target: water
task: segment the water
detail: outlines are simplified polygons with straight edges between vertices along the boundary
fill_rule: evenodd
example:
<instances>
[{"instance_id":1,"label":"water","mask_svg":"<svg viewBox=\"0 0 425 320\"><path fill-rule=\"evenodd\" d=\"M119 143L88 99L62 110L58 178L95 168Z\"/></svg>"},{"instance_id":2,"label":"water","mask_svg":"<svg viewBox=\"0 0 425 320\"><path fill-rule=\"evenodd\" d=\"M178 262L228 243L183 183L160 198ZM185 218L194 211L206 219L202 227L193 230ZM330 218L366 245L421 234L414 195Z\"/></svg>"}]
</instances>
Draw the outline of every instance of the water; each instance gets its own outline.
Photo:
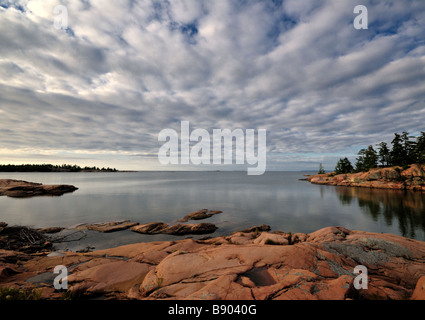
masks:
<instances>
[{"instance_id":1,"label":"water","mask_svg":"<svg viewBox=\"0 0 425 320\"><path fill-rule=\"evenodd\" d=\"M39 197L19 199L0 196L0 221L4 221L12 225L16 224L37 227L61 226L68 227L82 223L105 222L126 219L142 223L161 221L172 224L190 212L204 208L219 210L224 212L202 221L215 223L220 228L210 236L226 235L238 230L260 224L268 224L275 230L308 233L327 226L343 226L349 229L376 232L391 233L425 241L425 193L315 185L298 179L304 178L304 172L268 172L260 176L249 176L244 172L126 172L108 173L95 172L91 173L0 173L0 178L10 178L50 184L72 184L79 188L77 191L58 197ZM93 245L97 248L119 245L132 242L174 239L179 237L167 235L142 235L127 230L111 234L101 234L97 232L89 232L84 241L79 241L78 246ZM63 245L71 247L71 242Z\"/></svg>"}]
</instances>

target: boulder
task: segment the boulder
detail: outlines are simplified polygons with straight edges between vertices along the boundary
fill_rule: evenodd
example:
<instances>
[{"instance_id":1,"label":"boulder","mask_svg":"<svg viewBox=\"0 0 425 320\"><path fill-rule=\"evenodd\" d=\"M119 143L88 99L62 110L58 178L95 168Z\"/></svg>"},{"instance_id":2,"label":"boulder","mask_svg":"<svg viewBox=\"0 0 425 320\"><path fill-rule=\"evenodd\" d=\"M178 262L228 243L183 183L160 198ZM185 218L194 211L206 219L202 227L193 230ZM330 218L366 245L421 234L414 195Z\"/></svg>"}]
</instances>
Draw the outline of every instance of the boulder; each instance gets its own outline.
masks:
<instances>
[{"instance_id":1,"label":"boulder","mask_svg":"<svg viewBox=\"0 0 425 320\"><path fill-rule=\"evenodd\" d=\"M161 222L150 222L152 223L140 224L136 226L132 227L131 226L131 230L139 233L146 234L157 234L162 233L163 230L169 226L165 223Z\"/></svg>"}]
</instances>

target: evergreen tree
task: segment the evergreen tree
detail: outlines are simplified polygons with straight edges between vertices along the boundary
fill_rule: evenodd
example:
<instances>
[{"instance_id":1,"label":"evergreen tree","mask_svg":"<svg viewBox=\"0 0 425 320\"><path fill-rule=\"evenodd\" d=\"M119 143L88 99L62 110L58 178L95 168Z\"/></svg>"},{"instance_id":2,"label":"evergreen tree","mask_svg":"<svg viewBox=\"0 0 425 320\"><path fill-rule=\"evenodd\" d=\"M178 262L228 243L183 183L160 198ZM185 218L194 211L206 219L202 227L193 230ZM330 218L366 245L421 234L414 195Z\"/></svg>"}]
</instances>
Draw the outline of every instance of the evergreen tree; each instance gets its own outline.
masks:
<instances>
[{"instance_id":1,"label":"evergreen tree","mask_svg":"<svg viewBox=\"0 0 425 320\"><path fill-rule=\"evenodd\" d=\"M348 158L345 157L344 159L339 159L339 160L334 170L336 174L344 174L353 172L353 167L351 163Z\"/></svg>"},{"instance_id":2,"label":"evergreen tree","mask_svg":"<svg viewBox=\"0 0 425 320\"><path fill-rule=\"evenodd\" d=\"M392 149L390 153L391 165L392 166L401 166L403 165L406 158L406 153L403 147L401 135L395 132L395 136L391 143L392 143Z\"/></svg>"},{"instance_id":3,"label":"evergreen tree","mask_svg":"<svg viewBox=\"0 0 425 320\"><path fill-rule=\"evenodd\" d=\"M378 159L382 166L385 167L389 166L390 162L390 151L386 142L382 142L378 145L379 147Z\"/></svg>"},{"instance_id":4,"label":"evergreen tree","mask_svg":"<svg viewBox=\"0 0 425 320\"><path fill-rule=\"evenodd\" d=\"M359 172L368 170L376 167L377 165L378 160L378 156L372 145L368 145L370 146L366 149L362 149L358 152L359 157L355 159L357 160L356 165L356 171Z\"/></svg>"},{"instance_id":5,"label":"evergreen tree","mask_svg":"<svg viewBox=\"0 0 425 320\"><path fill-rule=\"evenodd\" d=\"M423 131L421 131L421 135L417 137L416 142L415 148L416 162L421 164L425 164L425 132Z\"/></svg>"},{"instance_id":6,"label":"evergreen tree","mask_svg":"<svg viewBox=\"0 0 425 320\"><path fill-rule=\"evenodd\" d=\"M366 149L362 149L358 152L358 156L360 156L356 158L355 169L356 173L357 172L365 171L364 160L366 152Z\"/></svg>"},{"instance_id":7,"label":"evergreen tree","mask_svg":"<svg viewBox=\"0 0 425 320\"><path fill-rule=\"evenodd\" d=\"M406 165L411 164L416 162L417 158L415 152L416 154L415 146L417 144L409 139L414 137L409 136L408 132L403 132L401 135L402 144L404 152L404 158L402 164L402 165Z\"/></svg>"},{"instance_id":8,"label":"evergreen tree","mask_svg":"<svg viewBox=\"0 0 425 320\"><path fill-rule=\"evenodd\" d=\"M364 161L364 165L367 170L374 168L377 166L378 158L378 156L372 145L369 145L368 150L367 148Z\"/></svg>"},{"instance_id":9,"label":"evergreen tree","mask_svg":"<svg viewBox=\"0 0 425 320\"><path fill-rule=\"evenodd\" d=\"M379 161L382 167L393 166L406 166L415 163L425 164L425 132L421 130L421 135L415 138L411 136L405 131L400 134L394 132L394 138L391 142L393 148L389 148L386 142L382 142L377 145L380 149L378 154L371 145L366 149L361 149L358 153L358 157L356 158L355 169L356 172L366 171L376 167ZM338 161L335 171L337 174L348 172L344 169L344 165L348 159L346 158Z\"/></svg>"}]
</instances>

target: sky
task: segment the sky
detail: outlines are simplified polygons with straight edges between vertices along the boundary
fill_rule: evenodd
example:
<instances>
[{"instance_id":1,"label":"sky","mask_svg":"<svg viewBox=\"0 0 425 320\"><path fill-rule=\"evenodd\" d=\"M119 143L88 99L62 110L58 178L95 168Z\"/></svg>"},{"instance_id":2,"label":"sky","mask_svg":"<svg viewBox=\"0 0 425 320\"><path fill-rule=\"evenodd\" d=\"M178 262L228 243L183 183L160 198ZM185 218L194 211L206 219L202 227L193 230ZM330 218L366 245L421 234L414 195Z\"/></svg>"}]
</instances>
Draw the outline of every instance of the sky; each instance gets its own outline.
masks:
<instances>
[{"instance_id":1,"label":"sky","mask_svg":"<svg viewBox=\"0 0 425 320\"><path fill-rule=\"evenodd\" d=\"M202 170L218 168L217 166L160 165L157 152L163 143L158 141L159 131L169 128L180 132L181 121L189 121L191 129L263 129L267 129L267 170L318 170L320 162L330 172L340 157L354 160L359 149L384 141L391 142L395 132L407 131L415 136L425 129L425 1L331 0L214 0L175 0L165 1L143 0L56 0L10 1L0 0L0 163L62 163L115 168L122 170ZM368 29L355 29L353 22L358 15L352 11L359 4L367 7ZM58 9L66 8L66 22Z\"/></svg>"}]
</instances>

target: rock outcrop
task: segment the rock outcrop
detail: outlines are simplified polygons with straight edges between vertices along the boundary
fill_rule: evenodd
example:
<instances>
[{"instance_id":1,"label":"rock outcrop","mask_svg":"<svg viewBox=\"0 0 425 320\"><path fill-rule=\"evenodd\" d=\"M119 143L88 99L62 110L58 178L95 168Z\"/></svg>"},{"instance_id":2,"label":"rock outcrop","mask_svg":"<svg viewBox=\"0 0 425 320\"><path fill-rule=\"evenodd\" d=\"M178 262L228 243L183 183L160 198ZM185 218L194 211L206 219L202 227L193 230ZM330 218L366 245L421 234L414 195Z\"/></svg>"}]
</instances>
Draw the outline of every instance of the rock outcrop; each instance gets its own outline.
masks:
<instances>
[{"instance_id":1,"label":"rock outcrop","mask_svg":"<svg viewBox=\"0 0 425 320\"><path fill-rule=\"evenodd\" d=\"M60 196L65 193L72 192L78 189L74 186L70 185L44 185L40 183L29 182L21 180L5 179L0 179L0 196L19 197L47 196Z\"/></svg>"},{"instance_id":2,"label":"rock outcrop","mask_svg":"<svg viewBox=\"0 0 425 320\"><path fill-rule=\"evenodd\" d=\"M334 175L334 173L319 174L308 176L306 179L312 183L317 184L344 186L349 186L375 188L387 189L408 190L425 191L425 165L412 164L408 168L404 169L401 167L378 168L372 169L367 172Z\"/></svg>"},{"instance_id":3,"label":"rock outcrop","mask_svg":"<svg viewBox=\"0 0 425 320\"><path fill-rule=\"evenodd\" d=\"M93 230L106 233L129 229L135 232L146 234L168 234L173 235L206 234L215 232L217 228L214 224L210 223L188 224L183 224L181 223L170 225L164 222L152 222L140 224L137 222L132 222L129 220L124 220L120 221L108 222L103 223L83 224L76 226L76 230ZM216 210L201 209L187 215L183 218L178 220L180 222L186 222L189 220L199 220L208 218L216 214L222 213L222 211Z\"/></svg>"},{"instance_id":4,"label":"rock outcrop","mask_svg":"<svg viewBox=\"0 0 425 320\"><path fill-rule=\"evenodd\" d=\"M217 214L222 213L222 211L218 210L200 209L202 210L198 210L187 215L183 218L178 220L180 222L186 222L189 220L198 220L205 219Z\"/></svg>"},{"instance_id":5,"label":"rock outcrop","mask_svg":"<svg viewBox=\"0 0 425 320\"><path fill-rule=\"evenodd\" d=\"M105 233L114 232L118 231L125 230L134 226L136 226L140 223L134 222L129 221L131 220L125 220L121 221L118 221L101 223L89 224L83 224L76 227L77 230L93 230Z\"/></svg>"},{"instance_id":6,"label":"rock outcrop","mask_svg":"<svg viewBox=\"0 0 425 320\"><path fill-rule=\"evenodd\" d=\"M163 234L178 235L182 235L195 234L193 235L202 234L207 234L215 232L217 228L214 224L210 223L190 224L181 224L169 225L165 223L161 222L151 222L153 223L142 224L132 227L131 230L139 233L146 234Z\"/></svg>"},{"instance_id":7,"label":"rock outcrop","mask_svg":"<svg viewBox=\"0 0 425 320\"><path fill-rule=\"evenodd\" d=\"M223 299L330 300L357 299L425 299L425 242L414 240L391 234L382 234L349 230L342 227L327 227L311 233L258 232L258 228L249 233L237 232L232 235L204 240L185 239L181 240L130 244L114 248L84 253L65 252L59 256L31 255L20 252L0 250L0 286L19 287L31 287L35 285L42 289L42 299L61 299L64 293L54 290L52 277L54 267L61 264L69 268L67 297L90 297L98 295L112 299ZM368 289L355 289L354 282L357 276L353 269L360 264L367 268Z\"/></svg>"}]
</instances>

